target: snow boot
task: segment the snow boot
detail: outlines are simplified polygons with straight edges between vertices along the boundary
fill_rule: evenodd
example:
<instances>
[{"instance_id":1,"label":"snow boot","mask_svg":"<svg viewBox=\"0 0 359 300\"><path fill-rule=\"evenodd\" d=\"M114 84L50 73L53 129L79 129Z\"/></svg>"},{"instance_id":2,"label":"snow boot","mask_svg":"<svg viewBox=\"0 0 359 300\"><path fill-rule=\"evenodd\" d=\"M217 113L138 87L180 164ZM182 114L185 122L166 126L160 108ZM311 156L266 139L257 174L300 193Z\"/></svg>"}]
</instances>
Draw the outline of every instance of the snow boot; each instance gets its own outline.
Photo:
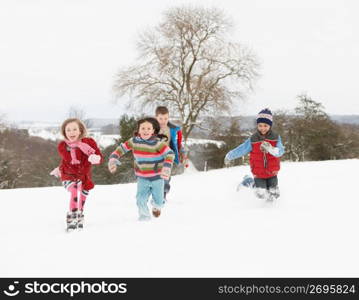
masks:
<instances>
[{"instance_id":1,"label":"snow boot","mask_svg":"<svg viewBox=\"0 0 359 300\"><path fill-rule=\"evenodd\" d=\"M155 208L152 209L152 213L154 217L158 218L159 217L161 213L161 209L153 207Z\"/></svg>"},{"instance_id":2,"label":"snow boot","mask_svg":"<svg viewBox=\"0 0 359 300\"><path fill-rule=\"evenodd\" d=\"M245 175L242 180L242 182L238 184L237 188L237 192L238 191L244 188L254 188L255 186L254 180L251 176L247 175Z\"/></svg>"},{"instance_id":3,"label":"snow boot","mask_svg":"<svg viewBox=\"0 0 359 300\"><path fill-rule=\"evenodd\" d=\"M80 229L83 229L84 223L84 216L83 211L79 210L77 215L78 221L77 227Z\"/></svg>"},{"instance_id":4,"label":"snow boot","mask_svg":"<svg viewBox=\"0 0 359 300\"><path fill-rule=\"evenodd\" d=\"M72 211L74 212L67 212L66 220L67 226L67 231L69 232L74 230L77 229L78 220L77 217L77 211Z\"/></svg>"},{"instance_id":5,"label":"snow boot","mask_svg":"<svg viewBox=\"0 0 359 300\"><path fill-rule=\"evenodd\" d=\"M279 198L280 194L278 186L276 187L270 188L268 191L268 196L267 201L270 201L271 202Z\"/></svg>"}]
</instances>

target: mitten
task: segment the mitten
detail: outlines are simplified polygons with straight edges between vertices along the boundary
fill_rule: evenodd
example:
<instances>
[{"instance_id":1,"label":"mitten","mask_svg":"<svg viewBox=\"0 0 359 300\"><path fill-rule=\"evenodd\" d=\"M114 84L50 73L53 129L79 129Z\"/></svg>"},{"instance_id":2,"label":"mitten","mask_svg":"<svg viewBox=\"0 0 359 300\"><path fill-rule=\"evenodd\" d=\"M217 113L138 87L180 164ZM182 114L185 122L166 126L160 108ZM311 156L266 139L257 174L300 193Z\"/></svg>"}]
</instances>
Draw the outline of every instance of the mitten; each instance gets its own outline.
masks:
<instances>
[{"instance_id":1,"label":"mitten","mask_svg":"<svg viewBox=\"0 0 359 300\"><path fill-rule=\"evenodd\" d=\"M276 147L274 147L268 142L265 141L261 144L260 148L263 152L270 153L270 154L275 156L278 155L279 151L280 150Z\"/></svg>"},{"instance_id":2,"label":"mitten","mask_svg":"<svg viewBox=\"0 0 359 300\"><path fill-rule=\"evenodd\" d=\"M269 149L272 147L270 143L266 141L262 142L260 147L261 151L265 152L269 152Z\"/></svg>"},{"instance_id":3,"label":"mitten","mask_svg":"<svg viewBox=\"0 0 359 300\"><path fill-rule=\"evenodd\" d=\"M121 163L118 159L114 158L110 158L108 164L108 168L111 173L112 173L116 172L117 168L117 165L121 165Z\"/></svg>"},{"instance_id":4,"label":"mitten","mask_svg":"<svg viewBox=\"0 0 359 300\"><path fill-rule=\"evenodd\" d=\"M171 173L171 168L167 167L163 167L161 173L161 178L166 179L164 180L169 180Z\"/></svg>"},{"instance_id":5,"label":"mitten","mask_svg":"<svg viewBox=\"0 0 359 300\"><path fill-rule=\"evenodd\" d=\"M99 164L101 160L101 156L100 155L92 154L88 157L88 161L92 164Z\"/></svg>"},{"instance_id":6,"label":"mitten","mask_svg":"<svg viewBox=\"0 0 359 300\"><path fill-rule=\"evenodd\" d=\"M186 154L182 154L181 156L181 160L182 164L186 167L184 168L188 168L189 164L189 160L187 155Z\"/></svg>"},{"instance_id":7,"label":"mitten","mask_svg":"<svg viewBox=\"0 0 359 300\"><path fill-rule=\"evenodd\" d=\"M229 167L231 164L231 160L226 156L224 160L224 163L226 167Z\"/></svg>"},{"instance_id":8,"label":"mitten","mask_svg":"<svg viewBox=\"0 0 359 300\"><path fill-rule=\"evenodd\" d=\"M51 171L50 174L51 175L56 177L60 177L61 175L61 171L60 173L59 167L57 167Z\"/></svg>"}]
</instances>

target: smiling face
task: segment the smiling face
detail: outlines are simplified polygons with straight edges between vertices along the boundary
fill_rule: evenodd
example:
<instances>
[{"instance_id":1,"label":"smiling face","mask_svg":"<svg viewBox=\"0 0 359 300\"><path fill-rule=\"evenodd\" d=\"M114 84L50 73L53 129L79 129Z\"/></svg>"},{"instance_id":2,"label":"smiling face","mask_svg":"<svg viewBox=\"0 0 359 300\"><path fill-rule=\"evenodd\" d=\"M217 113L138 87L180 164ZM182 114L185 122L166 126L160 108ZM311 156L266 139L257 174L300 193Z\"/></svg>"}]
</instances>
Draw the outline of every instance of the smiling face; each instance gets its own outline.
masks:
<instances>
[{"instance_id":1,"label":"smiling face","mask_svg":"<svg viewBox=\"0 0 359 300\"><path fill-rule=\"evenodd\" d=\"M158 114L156 117L156 118L159 123L161 128L165 128L168 124L169 120L169 114Z\"/></svg>"},{"instance_id":2,"label":"smiling face","mask_svg":"<svg viewBox=\"0 0 359 300\"><path fill-rule=\"evenodd\" d=\"M258 131L263 135L266 135L270 129L270 125L269 125L265 123L258 123L257 126Z\"/></svg>"},{"instance_id":3,"label":"smiling face","mask_svg":"<svg viewBox=\"0 0 359 300\"><path fill-rule=\"evenodd\" d=\"M76 122L71 122L66 125L65 130L66 138L71 142L73 142L78 141L81 134L81 132L79 126Z\"/></svg>"},{"instance_id":4,"label":"smiling face","mask_svg":"<svg viewBox=\"0 0 359 300\"><path fill-rule=\"evenodd\" d=\"M154 133L154 129L152 123L148 122L144 122L140 124L138 132L141 138L145 140L149 139Z\"/></svg>"}]
</instances>

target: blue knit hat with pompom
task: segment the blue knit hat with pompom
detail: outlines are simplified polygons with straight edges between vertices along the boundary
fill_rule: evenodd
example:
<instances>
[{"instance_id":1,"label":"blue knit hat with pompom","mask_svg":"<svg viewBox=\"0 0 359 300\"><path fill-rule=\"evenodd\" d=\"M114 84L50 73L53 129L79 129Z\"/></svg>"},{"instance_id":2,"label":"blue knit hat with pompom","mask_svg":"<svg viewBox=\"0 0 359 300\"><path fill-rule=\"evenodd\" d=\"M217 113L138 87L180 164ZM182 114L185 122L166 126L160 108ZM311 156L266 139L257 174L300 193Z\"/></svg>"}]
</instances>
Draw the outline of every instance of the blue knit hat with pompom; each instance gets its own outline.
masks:
<instances>
[{"instance_id":1,"label":"blue knit hat with pompom","mask_svg":"<svg viewBox=\"0 0 359 300\"><path fill-rule=\"evenodd\" d=\"M264 108L266 109L261 110L257 116L257 121L256 119L257 124L260 123L265 123L271 126L272 126L273 120L272 112L268 108Z\"/></svg>"}]
</instances>

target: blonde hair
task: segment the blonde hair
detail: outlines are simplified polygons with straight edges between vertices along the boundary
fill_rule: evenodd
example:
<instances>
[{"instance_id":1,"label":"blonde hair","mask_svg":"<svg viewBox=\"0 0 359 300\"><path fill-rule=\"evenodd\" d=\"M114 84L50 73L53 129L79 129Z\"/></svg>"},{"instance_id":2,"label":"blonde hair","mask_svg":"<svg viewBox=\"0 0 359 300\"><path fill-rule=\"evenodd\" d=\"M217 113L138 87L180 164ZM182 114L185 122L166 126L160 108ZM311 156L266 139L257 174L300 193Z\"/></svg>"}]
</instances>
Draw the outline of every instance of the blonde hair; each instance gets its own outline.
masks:
<instances>
[{"instance_id":1,"label":"blonde hair","mask_svg":"<svg viewBox=\"0 0 359 300\"><path fill-rule=\"evenodd\" d=\"M61 126L61 133L65 139L67 139L66 132L65 130L67 125L70 123L77 123L79 127L80 133L80 134L79 138L81 139L87 136L87 129L85 125L80 119L76 118L69 118L64 121Z\"/></svg>"}]
</instances>

